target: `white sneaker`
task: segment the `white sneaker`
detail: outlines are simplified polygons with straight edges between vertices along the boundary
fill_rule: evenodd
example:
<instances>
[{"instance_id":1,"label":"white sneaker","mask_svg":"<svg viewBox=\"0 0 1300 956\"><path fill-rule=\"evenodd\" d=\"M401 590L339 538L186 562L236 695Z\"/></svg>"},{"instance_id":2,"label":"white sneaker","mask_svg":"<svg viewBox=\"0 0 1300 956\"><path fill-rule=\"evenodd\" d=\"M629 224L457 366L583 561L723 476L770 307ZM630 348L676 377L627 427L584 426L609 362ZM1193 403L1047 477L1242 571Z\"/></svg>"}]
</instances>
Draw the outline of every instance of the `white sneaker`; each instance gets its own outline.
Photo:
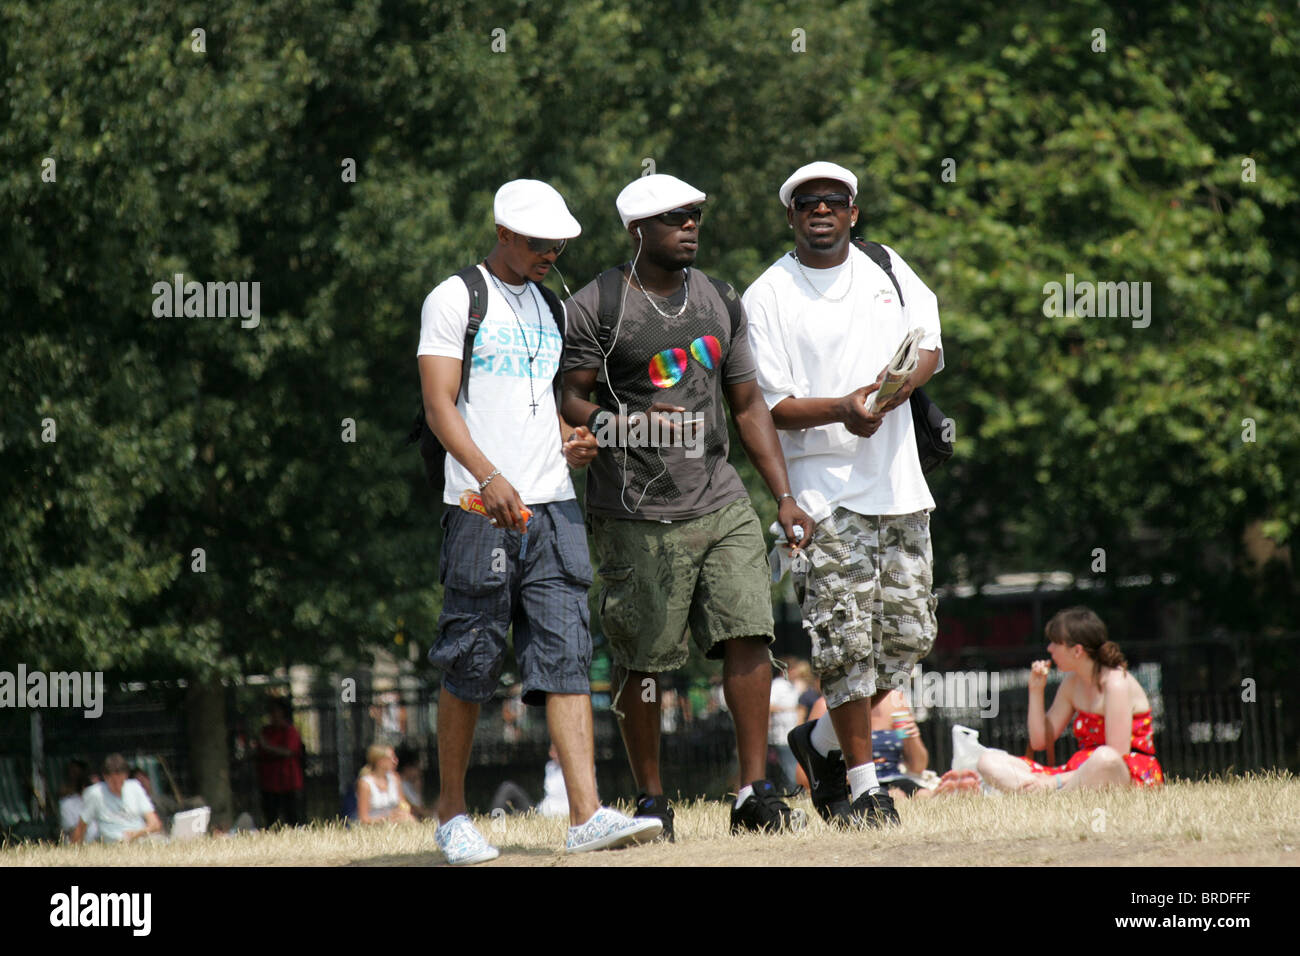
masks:
<instances>
[{"instance_id":1,"label":"white sneaker","mask_svg":"<svg viewBox=\"0 0 1300 956\"><path fill-rule=\"evenodd\" d=\"M566 853L576 853L604 849L609 849L651 841L663 831L663 821L657 817L642 817L630 818L619 812L605 807L600 807L588 822L569 829L566 844Z\"/></svg>"},{"instance_id":2,"label":"white sneaker","mask_svg":"<svg viewBox=\"0 0 1300 956\"><path fill-rule=\"evenodd\" d=\"M490 845L464 813L437 827L436 834L437 845L450 865L463 865L481 863L496 859L499 855L499 850Z\"/></svg>"}]
</instances>

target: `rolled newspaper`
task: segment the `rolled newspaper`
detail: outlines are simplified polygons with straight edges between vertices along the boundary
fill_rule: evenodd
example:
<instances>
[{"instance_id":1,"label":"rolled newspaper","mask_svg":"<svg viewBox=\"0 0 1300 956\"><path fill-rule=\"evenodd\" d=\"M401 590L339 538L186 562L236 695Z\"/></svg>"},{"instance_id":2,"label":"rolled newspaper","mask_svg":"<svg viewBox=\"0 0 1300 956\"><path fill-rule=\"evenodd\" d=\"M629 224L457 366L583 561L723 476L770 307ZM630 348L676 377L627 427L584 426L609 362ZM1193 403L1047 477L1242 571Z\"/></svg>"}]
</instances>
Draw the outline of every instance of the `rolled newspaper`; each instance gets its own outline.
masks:
<instances>
[{"instance_id":1,"label":"rolled newspaper","mask_svg":"<svg viewBox=\"0 0 1300 956\"><path fill-rule=\"evenodd\" d=\"M907 333L887 366L885 378L878 390L870 395L866 401L866 410L869 415L873 413L901 388L903 384L916 369L919 363L919 344L924 334L921 329L915 328Z\"/></svg>"}]
</instances>

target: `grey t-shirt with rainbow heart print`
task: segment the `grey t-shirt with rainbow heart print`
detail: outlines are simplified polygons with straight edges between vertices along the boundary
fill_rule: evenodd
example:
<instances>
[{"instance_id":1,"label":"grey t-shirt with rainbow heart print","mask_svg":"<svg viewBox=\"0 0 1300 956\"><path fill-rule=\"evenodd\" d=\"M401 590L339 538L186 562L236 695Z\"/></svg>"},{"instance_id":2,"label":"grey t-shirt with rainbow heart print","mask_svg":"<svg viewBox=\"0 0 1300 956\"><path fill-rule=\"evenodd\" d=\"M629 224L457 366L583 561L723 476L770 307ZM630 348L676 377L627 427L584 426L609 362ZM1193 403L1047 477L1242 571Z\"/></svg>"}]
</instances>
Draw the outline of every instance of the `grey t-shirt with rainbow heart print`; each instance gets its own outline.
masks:
<instances>
[{"instance_id":1,"label":"grey t-shirt with rainbow heart print","mask_svg":"<svg viewBox=\"0 0 1300 956\"><path fill-rule=\"evenodd\" d=\"M644 413L656 402L685 408L681 433L645 424L616 429L607 415L600 418L602 447L587 471L585 500L588 513L607 517L673 521L706 515L748 495L735 469L728 463L729 441L723 386L755 379L756 372L743 311L734 338L727 304L705 274L689 268L685 290L667 299L654 297L658 312L638 286L622 283L621 312L616 311L616 332L605 356L597 339L599 299L598 280L594 280L565 301L567 330L562 370L597 369L596 403L610 413Z\"/></svg>"}]
</instances>

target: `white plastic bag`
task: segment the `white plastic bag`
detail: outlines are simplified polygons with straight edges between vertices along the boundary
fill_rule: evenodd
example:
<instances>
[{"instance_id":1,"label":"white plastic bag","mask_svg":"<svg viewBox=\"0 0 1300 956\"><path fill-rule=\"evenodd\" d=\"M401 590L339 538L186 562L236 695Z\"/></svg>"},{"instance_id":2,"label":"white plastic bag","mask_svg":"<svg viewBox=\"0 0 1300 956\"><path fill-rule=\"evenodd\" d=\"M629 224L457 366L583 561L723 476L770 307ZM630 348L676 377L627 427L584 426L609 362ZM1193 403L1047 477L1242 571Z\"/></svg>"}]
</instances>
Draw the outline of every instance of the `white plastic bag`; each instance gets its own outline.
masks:
<instances>
[{"instance_id":1,"label":"white plastic bag","mask_svg":"<svg viewBox=\"0 0 1300 956\"><path fill-rule=\"evenodd\" d=\"M955 723L952 727L952 770L975 770L980 757L987 748L980 744L978 731Z\"/></svg>"},{"instance_id":2,"label":"white plastic bag","mask_svg":"<svg viewBox=\"0 0 1300 956\"><path fill-rule=\"evenodd\" d=\"M953 753L952 770L977 770L977 765L982 754L987 752L1006 753L998 748L989 748L979 743L979 731L960 725L952 725ZM998 791L985 781L981 781L981 791L985 796L1001 795Z\"/></svg>"}]
</instances>

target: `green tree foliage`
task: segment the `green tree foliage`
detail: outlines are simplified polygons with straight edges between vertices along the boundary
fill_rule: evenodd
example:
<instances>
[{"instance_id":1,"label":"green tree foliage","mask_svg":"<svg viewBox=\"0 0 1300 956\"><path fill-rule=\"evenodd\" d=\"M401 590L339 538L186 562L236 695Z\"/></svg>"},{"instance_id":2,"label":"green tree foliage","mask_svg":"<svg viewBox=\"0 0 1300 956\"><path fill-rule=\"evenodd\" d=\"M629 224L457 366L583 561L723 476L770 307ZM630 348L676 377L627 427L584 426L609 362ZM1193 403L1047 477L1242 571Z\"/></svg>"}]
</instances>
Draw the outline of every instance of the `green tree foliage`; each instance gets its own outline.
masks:
<instances>
[{"instance_id":1,"label":"green tree foliage","mask_svg":"<svg viewBox=\"0 0 1300 956\"><path fill-rule=\"evenodd\" d=\"M399 444L416 402L415 350L420 302L437 281L491 249L491 195L508 178L546 178L564 193L585 230L560 263L573 289L630 251L612 199L649 161L710 193L700 266L743 287L789 246L776 188L799 163L829 157L859 171L864 235L891 244L940 295L947 366L930 391L957 423L957 457L934 479L939 582L1059 567L1086 573L1094 547L1106 548L1110 575L1171 573L1209 621L1258 626L1286 620L1296 596L1291 574L1257 570L1242 549L1249 528L1269 547L1292 546L1300 518L1295 358L1297 354L1296 16L1289 5L1144 4L848 3L830 9L739 0L658 4L240 0L214 6L32 0L0 10L0 250L0 395L0 639L4 660L209 678L363 651L404 632L427 647L437 618L436 517L414 453ZM178 273L197 281L260 281L262 320L154 317L152 285ZM1152 322L1044 315L1044 283L1086 280L1152 283ZM775 514L737 445L735 454L767 523ZM356 421L356 443L342 442L343 418ZM1254 419L1257 441L1242 442L1243 418ZM205 549L206 572L192 571L193 548ZM43 419L56 423L57 442L42 441ZM44 158L55 160L57 180L42 181Z\"/></svg>"}]
</instances>

